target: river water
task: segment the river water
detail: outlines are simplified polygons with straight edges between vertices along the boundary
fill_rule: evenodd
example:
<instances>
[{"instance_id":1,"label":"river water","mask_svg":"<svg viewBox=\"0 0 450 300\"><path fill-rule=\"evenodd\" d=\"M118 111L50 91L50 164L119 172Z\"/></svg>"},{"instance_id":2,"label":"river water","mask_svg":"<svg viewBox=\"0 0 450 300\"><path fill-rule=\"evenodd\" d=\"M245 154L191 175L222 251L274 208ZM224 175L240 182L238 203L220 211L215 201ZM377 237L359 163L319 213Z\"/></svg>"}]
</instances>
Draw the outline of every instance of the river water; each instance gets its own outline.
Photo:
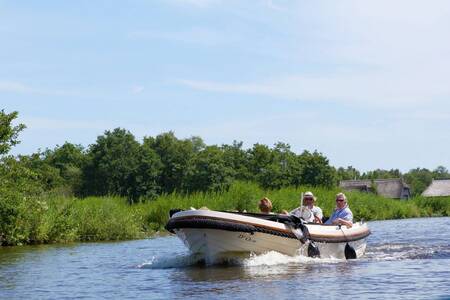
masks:
<instances>
[{"instance_id":1,"label":"river water","mask_svg":"<svg viewBox=\"0 0 450 300\"><path fill-rule=\"evenodd\" d=\"M303 297L314 299L335 299L340 297L361 299L450 299L450 217L368 222L373 234L369 238L365 257L354 261L313 259L302 257L290 257L273 252L262 255L219 262L206 265L197 257L191 256L177 237L169 236L143 240L109 243L85 243L81 244L10 247L0 248L0 299L55 299L74 298L83 299L100 298L117 299L134 298L153 299L196 298L219 299L283 299Z\"/></svg>"}]
</instances>

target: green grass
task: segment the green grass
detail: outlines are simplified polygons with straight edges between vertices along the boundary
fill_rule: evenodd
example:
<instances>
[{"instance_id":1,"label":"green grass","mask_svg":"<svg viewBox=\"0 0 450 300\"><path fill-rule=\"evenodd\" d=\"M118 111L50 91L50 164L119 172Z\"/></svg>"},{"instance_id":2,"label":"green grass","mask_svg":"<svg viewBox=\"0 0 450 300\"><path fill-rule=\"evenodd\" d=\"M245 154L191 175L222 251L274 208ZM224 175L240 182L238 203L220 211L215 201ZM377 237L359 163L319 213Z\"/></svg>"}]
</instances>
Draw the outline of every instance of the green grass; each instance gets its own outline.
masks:
<instances>
[{"instance_id":1,"label":"green grass","mask_svg":"<svg viewBox=\"0 0 450 300\"><path fill-rule=\"evenodd\" d=\"M117 197L91 197L83 199L50 196L44 198L28 199L20 204L13 228L3 238L3 244L10 245L33 244L60 242L117 240L133 239L145 237L149 233L143 225L145 221L137 206L130 206L124 199Z\"/></svg>"},{"instance_id":2,"label":"green grass","mask_svg":"<svg viewBox=\"0 0 450 300\"><path fill-rule=\"evenodd\" d=\"M173 208L189 209L191 207L199 208L205 206L213 210L245 210L251 212L258 211L257 206L258 200L265 196L272 200L274 212L279 212L284 209L290 210L298 206L301 192L311 190L317 197L317 205L321 207L325 215L330 215L334 207L334 197L340 190L336 188L332 189L308 187L291 187L278 190L265 191L255 184L238 182L232 185L229 190L221 192L197 193L186 195L175 193L160 196L156 199L139 204L129 205L125 199L118 197L90 197L82 199L52 195L48 195L37 198L22 199L17 207L17 217L6 233L2 233L3 244L10 245L62 242L118 240L135 239L153 235L157 231L162 231L168 219L168 211ZM376 220L438 216L450 216L450 197L440 198L426 198L418 197L407 201L388 199L372 194L353 192L346 194L355 219Z\"/></svg>"}]
</instances>

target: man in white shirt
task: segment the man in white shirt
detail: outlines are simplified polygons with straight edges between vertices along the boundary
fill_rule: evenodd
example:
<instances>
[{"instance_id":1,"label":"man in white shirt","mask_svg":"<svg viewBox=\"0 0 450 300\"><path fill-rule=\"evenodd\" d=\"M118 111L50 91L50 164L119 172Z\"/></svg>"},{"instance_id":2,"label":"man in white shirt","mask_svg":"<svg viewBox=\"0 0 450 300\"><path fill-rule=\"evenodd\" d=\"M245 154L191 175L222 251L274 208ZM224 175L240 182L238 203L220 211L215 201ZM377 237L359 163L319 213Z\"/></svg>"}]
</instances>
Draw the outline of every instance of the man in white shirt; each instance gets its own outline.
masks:
<instances>
[{"instance_id":1,"label":"man in white shirt","mask_svg":"<svg viewBox=\"0 0 450 300\"><path fill-rule=\"evenodd\" d=\"M308 191L304 193L302 201L301 206L291 211L290 214L295 215L300 218L304 219L307 222L322 223L323 214L321 208L317 206L314 205L316 200L312 192Z\"/></svg>"}]
</instances>

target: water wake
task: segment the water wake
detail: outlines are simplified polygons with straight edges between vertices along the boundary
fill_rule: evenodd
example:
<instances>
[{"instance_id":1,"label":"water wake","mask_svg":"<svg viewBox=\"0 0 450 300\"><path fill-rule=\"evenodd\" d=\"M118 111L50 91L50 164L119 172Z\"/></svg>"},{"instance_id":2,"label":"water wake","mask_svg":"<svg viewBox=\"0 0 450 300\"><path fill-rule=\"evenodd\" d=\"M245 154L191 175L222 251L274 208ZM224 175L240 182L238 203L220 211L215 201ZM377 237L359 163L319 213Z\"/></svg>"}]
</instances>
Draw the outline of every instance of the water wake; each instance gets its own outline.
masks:
<instances>
[{"instance_id":1,"label":"water wake","mask_svg":"<svg viewBox=\"0 0 450 300\"><path fill-rule=\"evenodd\" d=\"M238 266L250 268L255 267L280 266L287 265L297 265L329 263L338 263L346 260L336 259L311 258L300 255L296 256L288 256L275 251L271 251L266 253L257 255L255 254L245 255L236 253L217 257L208 257L198 254L187 254L168 257L154 256L148 261L138 266L138 268L149 269L157 269L184 268L196 266ZM363 259L365 260L384 261L414 259L443 259L450 258L450 245L421 245L405 243L377 244L369 245L366 253Z\"/></svg>"},{"instance_id":2,"label":"water wake","mask_svg":"<svg viewBox=\"0 0 450 300\"><path fill-rule=\"evenodd\" d=\"M271 251L266 253L257 255L255 254L246 255L240 254L232 254L215 257L207 257L197 254L185 255L181 255L173 257L154 257L149 261L138 266L139 268L158 269L179 268L183 268L195 266L229 266L254 267L279 266L287 265L306 264L331 263L342 262L342 259L329 259L311 258L300 255L296 256L288 256L275 251Z\"/></svg>"},{"instance_id":3,"label":"water wake","mask_svg":"<svg viewBox=\"0 0 450 300\"><path fill-rule=\"evenodd\" d=\"M384 244L370 245L366 254L367 259L380 261L381 260L393 260L416 259L441 259L450 258L450 245L421 245L405 243L398 243L394 244Z\"/></svg>"}]
</instances>

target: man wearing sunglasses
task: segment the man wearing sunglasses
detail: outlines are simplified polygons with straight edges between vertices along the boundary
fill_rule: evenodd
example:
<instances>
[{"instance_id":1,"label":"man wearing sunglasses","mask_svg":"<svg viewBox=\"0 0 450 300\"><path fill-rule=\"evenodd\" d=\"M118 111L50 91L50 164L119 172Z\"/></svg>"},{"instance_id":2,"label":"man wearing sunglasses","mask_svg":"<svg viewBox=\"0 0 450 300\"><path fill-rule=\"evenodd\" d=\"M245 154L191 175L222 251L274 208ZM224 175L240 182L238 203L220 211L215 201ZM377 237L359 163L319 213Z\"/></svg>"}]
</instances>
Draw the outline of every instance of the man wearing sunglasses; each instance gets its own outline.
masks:
<instances>
[{"instance_id":1,"label":"man wearing sunglasses","mask_svg":"<svg viewBox=\"0 0 450 300\"><path fill-rule=\"evenodd\" d=\"M324 224L345 225L348 227L352 227L353 223L352 224L353 216L353 215L350 209L349 209L346 196L342 193L340 193L336 195L336 207L333 213L329 219Z\"/></svg>"}]
</instances>

